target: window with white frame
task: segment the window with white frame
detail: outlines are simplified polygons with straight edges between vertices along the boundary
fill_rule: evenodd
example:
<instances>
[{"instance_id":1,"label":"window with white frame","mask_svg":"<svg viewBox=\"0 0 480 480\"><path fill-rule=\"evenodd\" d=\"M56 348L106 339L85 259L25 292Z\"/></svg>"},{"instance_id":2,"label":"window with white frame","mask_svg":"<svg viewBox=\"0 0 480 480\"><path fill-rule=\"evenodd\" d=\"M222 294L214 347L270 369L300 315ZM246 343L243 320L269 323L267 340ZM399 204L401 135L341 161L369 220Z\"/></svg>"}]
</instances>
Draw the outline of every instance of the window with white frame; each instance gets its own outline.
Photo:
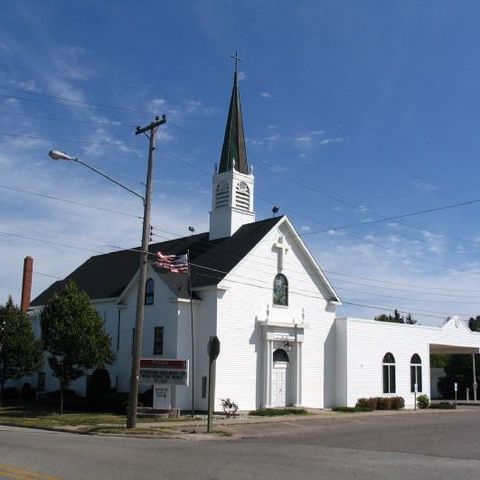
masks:
<instances>
[{"instance_id":1,"label":"window with white frame","mask_svg":"<svg viewBox=\"0 0 480 480\"><path fill-rule=\"evenodd\" d=\"M418 354L414 354L411 359L410 371L411 375L411 393L415 392L415 383L417 386L417 392L422 392L423 389L422 384L422 370L421 359Z\"/></svg>"},{"instance_id":2,"label":"window with white frame","mask_svg":"<svg viewBox=\"0 0 480 480\"><path fill-rule=\"evenodd\" d=\"M389 352L384 355L383 361L383 393L396 393L396 380L395 359L392 353Z\"/></svg>"}]
</instances>

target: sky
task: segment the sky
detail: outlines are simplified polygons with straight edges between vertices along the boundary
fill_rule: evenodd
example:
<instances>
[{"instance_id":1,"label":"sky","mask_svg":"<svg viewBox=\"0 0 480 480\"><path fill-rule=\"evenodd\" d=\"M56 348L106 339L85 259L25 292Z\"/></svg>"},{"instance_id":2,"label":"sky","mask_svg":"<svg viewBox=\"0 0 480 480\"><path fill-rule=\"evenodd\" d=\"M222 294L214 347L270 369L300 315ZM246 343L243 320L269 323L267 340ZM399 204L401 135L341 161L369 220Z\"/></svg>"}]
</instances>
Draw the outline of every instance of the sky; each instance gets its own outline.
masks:
<instances>
[{"instance_id":1,"label":"sky","mask_svg":"<svg viewBox=\"0 0 480 480\"><path fill-rule=\"evenodd\" d=\"M199 232L208 230L213 165L219 161L234 68L231 56L238 50L241 91L248 159L255 173L255 208L258 220L270 217L273 204L289 217L343 301L338 315L368 318L398 308L424 324L440 324L455 313L464 319L480 314L480 197L478 190L480 147L480 64L480 3L472 1L396 1L392 2L327 0L217 2L205 0L172 2L21 0L0 4L0 304L10 295L20 302L23 257L34 256L33 297L73 270L90 256L140 245L142 205L140 200L77 164L49 160L48 151L56 148L90 163L139 191L143 189L149 140L134 134L136 126L148 124L156 115L167 115L167 123L159 129L154 177L153 222L156 241L187 235L189 225Z\"/></svg>"}]
</instances>

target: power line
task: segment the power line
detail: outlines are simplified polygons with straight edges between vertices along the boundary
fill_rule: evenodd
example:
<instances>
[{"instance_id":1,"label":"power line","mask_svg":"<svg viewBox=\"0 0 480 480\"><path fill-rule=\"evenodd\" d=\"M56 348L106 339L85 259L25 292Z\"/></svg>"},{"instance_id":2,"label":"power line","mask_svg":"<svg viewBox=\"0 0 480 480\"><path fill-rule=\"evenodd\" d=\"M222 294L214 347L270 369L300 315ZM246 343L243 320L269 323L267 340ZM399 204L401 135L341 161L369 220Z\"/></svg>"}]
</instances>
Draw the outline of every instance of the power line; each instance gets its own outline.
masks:
<instances>
[{"instance_id":1,"label":"power line","mask_svg":"<svg viewBox=\"0 0 480 480\"><path fill-rule=\"evenodd\" d=\"M121 142L117 143L101 142L94 142L83 140L59 139L55 139L33 135L17 134L9 132L0 132L0 135L8 137L26 138L33 139L41 140L51 142L61 142L66 143L81 144L102 146L106 146L118 148L124 148L127 146L139 146L131 143Z\"/></svg>"},{"instance_id":2,"label":"power line","mask_svg":"<svg viewBox=\"0 0 480 480\"><path fill-rule=\"evenodd\" d=\"M29 113L0 110L0 113L20 116L24 117L25 116L34 118L38 118L47 120L65 122L79 123L81 124L96 125L108 127L113 126L126 126L130 128L136 128L136 125L117 121L102 121L86 120L63 118L49 116L33 114Z\"/></svg>"},{"instance_id":3,"label":"power line","mask_svg":"<svg viewBox=\"0 0 480 480\"><path fill-rule=\"evenodd\" d=\"M110 110L151 115L152 111L145 111L124 107L104 104L85 101L66 97L39 93L21 89L0 85L0 88L17 92L24 94L48 98L59 100L63 102L78 104L94 108L98 108ZM47 102L29 98L19 97L11 95L0 94L1 97L15 98L20 100L29 101L36 101L42 103L50 103L60 105L63 103L55 102Z\"/></svg>"},{"instance_id":4,"label":"power line","mask_svg":"<svg viewBox=\"0 0 480 480\"><path fill-rule=\"evenodd\" d=\"M113 213L119 215L139 219L143 218L141 216L128 213L106 208L75 201L53 196L51 195L41 193L23 189L0 184L0 188L6 189L12 191L37 196L43 198L62 202L74 205L106 212L109 213Z\"/></svg>"}]
</instances>

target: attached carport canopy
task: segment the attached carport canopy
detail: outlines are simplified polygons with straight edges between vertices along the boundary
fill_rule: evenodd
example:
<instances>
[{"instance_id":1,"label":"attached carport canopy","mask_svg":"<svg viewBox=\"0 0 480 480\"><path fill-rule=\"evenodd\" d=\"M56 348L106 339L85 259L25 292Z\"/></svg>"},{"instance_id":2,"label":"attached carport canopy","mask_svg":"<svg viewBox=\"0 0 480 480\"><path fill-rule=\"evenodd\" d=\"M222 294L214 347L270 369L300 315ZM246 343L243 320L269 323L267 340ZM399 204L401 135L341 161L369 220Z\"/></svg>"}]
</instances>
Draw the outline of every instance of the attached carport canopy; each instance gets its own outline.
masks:
<instances>
[{"instance_id":1,"label":"attached carport canopy","mask_svg":"<svg viewBox=\"0 0 480 480\"><path fill-rule=\"evenodd\" d=\"M469 354L480 353L480 348L478 347L455 345L430 344L430 354L434 355L435 354Z\"/></svg>"}]
</instances>

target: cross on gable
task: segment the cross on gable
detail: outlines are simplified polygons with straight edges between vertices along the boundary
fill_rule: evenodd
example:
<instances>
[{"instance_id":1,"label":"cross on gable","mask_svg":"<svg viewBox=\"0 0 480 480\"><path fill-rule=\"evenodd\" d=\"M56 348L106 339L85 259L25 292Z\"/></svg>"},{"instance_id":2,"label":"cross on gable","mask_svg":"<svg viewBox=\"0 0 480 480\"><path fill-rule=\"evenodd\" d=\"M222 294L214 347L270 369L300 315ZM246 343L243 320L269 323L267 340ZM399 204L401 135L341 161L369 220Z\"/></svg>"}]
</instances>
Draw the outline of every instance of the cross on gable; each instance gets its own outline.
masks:
<instances>
[{"instance_id":1,"label":"cross on gable","mask_svg":"<svg viewBox=\"0 0 480 480\"><path fill-rule=\"evenodd\" d=\"M280 274L283 270L284 261L284 257L288 251L289 249L288 245L286 244L285 237L281 236L278 241L274 243L273 248L277 249L278 251L278 271Z\"/></svg>"}]
</instances>

